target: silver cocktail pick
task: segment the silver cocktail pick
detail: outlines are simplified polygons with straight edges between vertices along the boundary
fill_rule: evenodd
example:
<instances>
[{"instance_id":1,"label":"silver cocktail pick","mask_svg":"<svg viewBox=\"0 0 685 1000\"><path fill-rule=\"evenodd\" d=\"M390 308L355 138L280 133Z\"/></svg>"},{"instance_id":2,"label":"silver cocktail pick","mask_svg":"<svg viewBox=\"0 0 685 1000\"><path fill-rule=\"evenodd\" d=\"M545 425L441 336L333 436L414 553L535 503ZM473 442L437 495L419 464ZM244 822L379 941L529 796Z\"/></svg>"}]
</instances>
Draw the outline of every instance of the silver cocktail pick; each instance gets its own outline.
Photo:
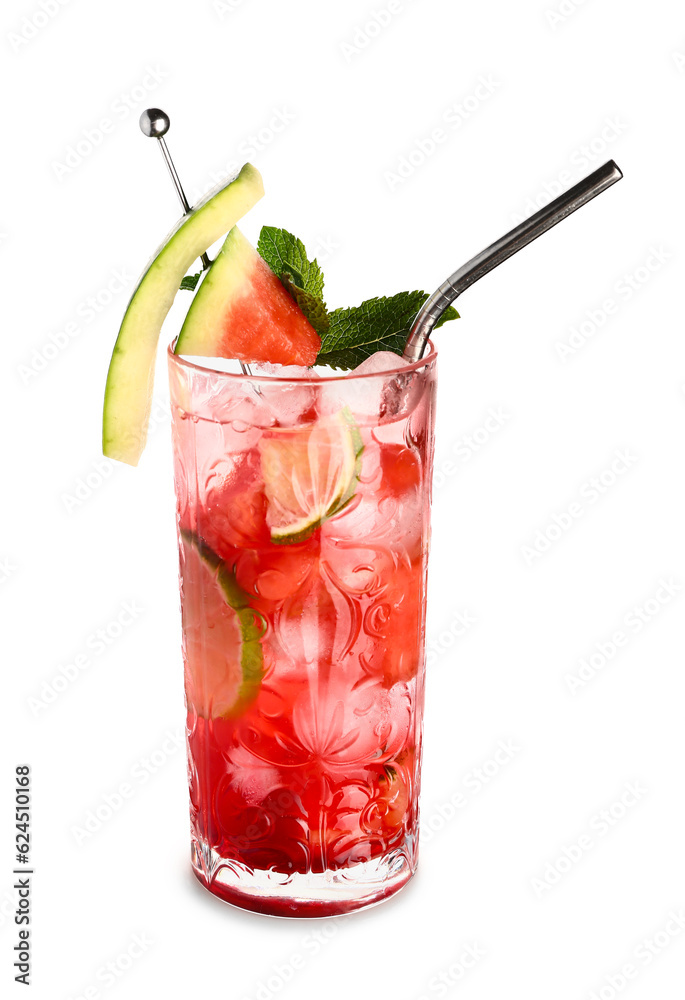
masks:
<instances>
[{"instance_id":1,"label":"silver cocktail pick","mask_svg":"<svg viewBox=\"0 0 685 1000\"><path fill-rule=\"evenodd\" d=\"M170 126L169 116L159 108L149 108L142 113L139 120L141 130L145 136L156 138L185 214L191 212L191 207L188 201L166 144L164 137ZM201 257L202 269L207 270L212 264L207 254L203 253ZM250 368L241 361L240 364L243 374L252 375Z\"/></svg>"},{"instance_id":2,"label":"silver cocktail pick","mask_svg":"<svg viewBox=\"0 0 685 1000\"><path fill-rule=\"evenodd\" d=\"M418 361L423 355L427 342L436 323L444 312L462 292L487 273L621 179L623 174L614 161L610 160L591 174L471 259L456 271L428 298L415 319L405 346L404 358L410 362Z\"/></svg>"}]
</instances>

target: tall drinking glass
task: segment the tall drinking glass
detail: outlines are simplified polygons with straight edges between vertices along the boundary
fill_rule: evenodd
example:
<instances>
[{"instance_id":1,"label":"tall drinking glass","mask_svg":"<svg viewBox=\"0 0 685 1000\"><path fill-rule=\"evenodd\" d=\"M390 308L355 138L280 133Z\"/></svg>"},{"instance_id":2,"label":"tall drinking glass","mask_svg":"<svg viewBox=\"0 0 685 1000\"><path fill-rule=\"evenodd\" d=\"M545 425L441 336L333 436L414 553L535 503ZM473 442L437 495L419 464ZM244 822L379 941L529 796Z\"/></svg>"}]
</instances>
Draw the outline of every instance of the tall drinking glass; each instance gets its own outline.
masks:
<instances>
[{"instance_id":1,"label":"tall drinking glass","mask_svg":"<svg viewBox=\"0 0 685 1000\"><path fill-rule=\"evenodd\" d=\"M180 569L193 870L202 884L222 899L248 909L276 915L317 916L342 913L383 900L405 885L416 869L424 675L424 629L437 358L432 349L421 361L408 365L399 357L393 371L305 378L229 374L198 365L169 352Z\"/></svg>"}]
</instances>

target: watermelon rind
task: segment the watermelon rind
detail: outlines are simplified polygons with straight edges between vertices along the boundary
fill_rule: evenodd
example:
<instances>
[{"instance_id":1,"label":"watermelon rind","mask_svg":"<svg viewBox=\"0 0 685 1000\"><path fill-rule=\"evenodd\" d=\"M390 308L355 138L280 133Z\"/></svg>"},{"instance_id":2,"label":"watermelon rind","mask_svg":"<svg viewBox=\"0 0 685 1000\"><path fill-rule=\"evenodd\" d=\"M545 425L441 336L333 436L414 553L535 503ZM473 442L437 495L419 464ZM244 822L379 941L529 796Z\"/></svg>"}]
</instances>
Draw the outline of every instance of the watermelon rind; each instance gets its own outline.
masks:
<instances>
[{"instance_id":1,"label":"watermelon rind","mask_svg":"<svg viewBox=\"0 0 685 1000\"><path fill-rule=\"evenodd\" d=\"M156 352L163 322L174 300L182 279L195 260L243 217L264 194L261 175L251 164L245 164L235 179L212 192L174 227L144 272L130 300L120 328L110 363L105 393L103 420L103 452L106 456L133 466L137 465L145 445L151 407Z\"/></svg>"}]
</instances>

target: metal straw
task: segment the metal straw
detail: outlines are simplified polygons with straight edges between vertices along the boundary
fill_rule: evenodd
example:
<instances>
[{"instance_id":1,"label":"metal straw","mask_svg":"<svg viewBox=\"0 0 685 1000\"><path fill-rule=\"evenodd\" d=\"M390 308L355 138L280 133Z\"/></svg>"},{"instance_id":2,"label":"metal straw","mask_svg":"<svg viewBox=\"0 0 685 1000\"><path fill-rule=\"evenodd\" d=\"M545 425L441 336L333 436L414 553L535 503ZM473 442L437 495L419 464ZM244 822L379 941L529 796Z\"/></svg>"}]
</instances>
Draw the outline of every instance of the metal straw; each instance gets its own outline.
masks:
<instances>
[{"instance_id":1,"label":"metal straw","mask_svg":"<svg viewBox=\"0 0 685 1000\"><path fill-rule=\"evenodd\" d=\"M622 178L623 174L614 161L610 160L591 174L471 259L451 275L427 300L415 318L404 351L404 358L411 363L417 361L422 357L431 333L440 317L462 292L487 273L557 224Z\"/></svg>"},{"instance_id":2,"label":"metal straw","mask_svg":"<svg viewBox=\"0 0 685 1000\"><path fill-rule=\"evenodd\" d=\"M190 213L191 209L172 159L167 147L164 137L170 126L170 118L165 112L157 108L149 108L142 113L139 120L141 130L145 136L156 138L185 214ZM202 269L207 270L212 264L207 254L203 253L201 257ZM250 368L241 361L240 366L243 374L252 375Z\"/></svg>"}]
</instances>

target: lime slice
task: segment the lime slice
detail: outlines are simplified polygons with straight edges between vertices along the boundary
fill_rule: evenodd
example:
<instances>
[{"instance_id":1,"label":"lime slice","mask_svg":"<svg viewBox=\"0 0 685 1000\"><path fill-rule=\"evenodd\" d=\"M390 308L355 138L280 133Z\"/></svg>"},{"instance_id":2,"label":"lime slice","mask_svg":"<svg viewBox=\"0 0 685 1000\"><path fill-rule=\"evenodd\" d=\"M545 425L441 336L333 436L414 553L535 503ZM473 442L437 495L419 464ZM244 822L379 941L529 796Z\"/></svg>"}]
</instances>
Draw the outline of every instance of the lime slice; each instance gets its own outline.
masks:
<instances>
[{"instance_id":1,"label":"lime slice","mask_svg":"<svg viewBox=\"0 0 685 1000\"><path fill-rule=\"evenodd\" d=\"M261 641L265 629L263 619L250 605L248 596L237 583L234 573L199 537L187 531L182 531L182 551L181 580L186 698L198 714L208 718L236 718L257 698L264 671Z\"/></svg>"},{"instance_id":2,"label":"lime slice","mask_svg":"<svg viewBox=\"0 0 685 1000\"><path fill-rule=\"evenodd\" d=\"M267 520L272 542L279 544L293 544L306 540L325 521L341 511L355 494L360 469L363 446L360 433L348 407L333 415L324 417L313 423L298 427L273 429L264 434L259 444L262 472L267 500Z\"/></svg>"}]
</instances>

